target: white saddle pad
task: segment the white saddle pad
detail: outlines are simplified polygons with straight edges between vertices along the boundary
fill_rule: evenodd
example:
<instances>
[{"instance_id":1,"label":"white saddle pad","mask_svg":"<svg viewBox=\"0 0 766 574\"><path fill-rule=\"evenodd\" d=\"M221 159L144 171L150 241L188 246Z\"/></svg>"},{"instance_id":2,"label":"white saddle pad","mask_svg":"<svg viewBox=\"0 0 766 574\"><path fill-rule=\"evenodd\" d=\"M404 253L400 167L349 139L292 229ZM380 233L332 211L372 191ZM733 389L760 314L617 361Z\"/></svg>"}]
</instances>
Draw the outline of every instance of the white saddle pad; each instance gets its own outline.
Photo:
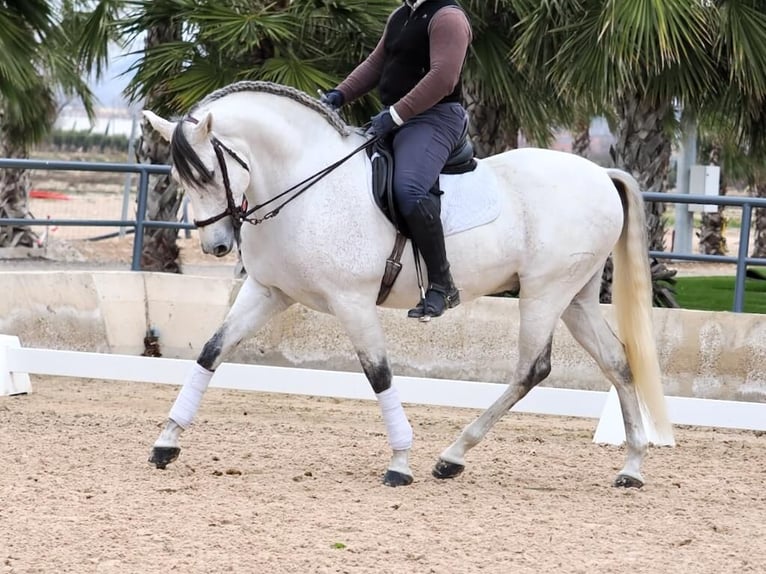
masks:
<instances>
[{"instance_id":1,"label":"white saddle pad","mask_svg":"<svg viewBox=\"0 0 766 574\"><path fill-rule=\"evenodd\" d=\"M474 171L457 175L440 175L440 187L444 193L441 197L441 217L445 236L456 234L466 230L486 224L496 219L500 212L500 206L498 185L494 173L478 159L478 166Z\"/></svg>"}]
</instances>

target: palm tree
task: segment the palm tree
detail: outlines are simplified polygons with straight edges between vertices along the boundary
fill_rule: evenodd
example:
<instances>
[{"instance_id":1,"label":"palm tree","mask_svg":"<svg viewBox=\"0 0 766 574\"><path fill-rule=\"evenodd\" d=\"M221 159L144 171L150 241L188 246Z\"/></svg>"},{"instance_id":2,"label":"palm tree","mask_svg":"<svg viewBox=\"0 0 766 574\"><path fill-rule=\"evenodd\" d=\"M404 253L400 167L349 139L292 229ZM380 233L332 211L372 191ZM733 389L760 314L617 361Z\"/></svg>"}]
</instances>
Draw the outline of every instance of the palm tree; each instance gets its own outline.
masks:
<instances>
[{"instance_id":1,"label":"palm tree","mask_svg":"<svg viewBox=\"0 0 766 574\"><path fill-rule=\"evenodd\" d=\"M754 210L754 245L751 257L766 258L766 209L762 208L758 208ZM760 167L754 170L749 180L749 191L751 196L761 198L766 198L766 175L764 168Z\"/></svg>"},{"instance_id":2,"label":"palm tree","mask_svg":"<svg viewBox=\"0 0 766 574\"><path fill-rule=\"evenodd\" d=\"M749 172L747 176L749 194L755 197L766 198L766 145L766 98L760 107L756 105L750 116L750 120L745 130L747 134L750 165ZM754 248L751 254L753 257L766 258L766 209L761 208L754 210Z\"/></svg>"},{"instance_id":3,"label":"palm tree","mask_svg":"<svg viewBox=\"0 0 766 574\"><path fill-rule=\"evenodd\" d=\"M121 28L131 43L139 34L143 34L143 53L152 54L166 46L181 42L184 23L175 12L176 2L160 0L152 2L143 2L133 9L137 10L121 22ZM178 261L180 250L177 244L178 230L147 227L144 231L141 266L144 270L180 273L181 269ZM173 179L168 175L155 177L147 198L146 219L157 221L171 221L176 219L182 200L182 193ZM136 149L136 159L138 163L165 164L170 163L170 152L168 144L151 126L147 120L141 122L141 133ZM174 112L169 107L166 94L168 79L181 72L183 61L167 62L163 76L149 88L143 98L145 107L169 115Z\"/></svg>"},{"instance_id":4,"label":"palm tree","mask_svg":"<svg viewBox=\"0 0 766 574\"><path fill-rule=\"evenodd\" d=\"M477 156L483 157L519 147L521 133L528 140L538 145L548 145L553 138L553 127L569 122L572 117L568 111L572 104L555 91L546 76L522 68L513 57L513 49L522 32L513 0L466 0L462 2L471 22L473 37L464 71L464 101L470 117L469 131Z\"/></svg>"},{"instance_id":5,"label":"palm tree","mask_svg":"<svg viewBox=\"0 0 766 574\"><path fill-rule=\"evenodd\" d=\"M725 206L719 206L715 212L703 212L700 227L698 234L699 240L699 252L704 254L725 255L728 251L725 232L728 221L725 215ZM711 142L707 151L707 164L721 167L719 189L719 195L726 195L727 188L723 166L723 147L718 137Z\"/></svg>"},{"instance_id":6,"label":"palm tree","mask_svg":"<svg viewBox=\"0 0 766 574\"><path fill-rule=\"evenodd\" d=\"M76 35L72 33L76 20L76 14L70 2L59 3L55 12L49 2L35 0L26 2L3 2L3 8L0 12L0 43L4 51L3 63L0 67L0 153L4 157L24 159L29 157L30 146L46 135L55 121L57 94L78 97L92 117L92 95L82 77L76 44ZM29 217L28 203L29 177L25 169L5 169L0 177L0 217L21 218ZM37 237L29 227L6 227L0 230L0 245L34 247L37 243Z\"/></svg>"},{"instance_id":7,"label":"palm tree","mask_svg":"<svg viewBox=\"0 0 766 574\"><path fill-rule=\"evenodd\" d=\"M617 119L613 156L616 166L631 172L645 191L665 191L673 138L677 126L676 103L695 101L710 86L714 72L707 50L712 40L711 9L704 3L685 0L670 0L660 3L644 0L625 2L617 0L585 0L581 2L516 0L525 32L514 53L530 67L548 71L548 75L561 92L571 92L576 99L584 98L594 101L597 106L614 109ZM647 204L650 249L664 249L663 205L656 202Z\"/></svg>"},{"instance_id":8,"label":"palm tree","mask_svg":"<svg viewBox=\"0 0 766 574\"><path fill-rule=\"evenodd\" d=\"M184 38L161 43L138 53L139 59L130 71L134 74L127 93L133 101L142 101L160 85L164 87L159 98L154 103L176 114L183 113L210 92L238 80L263 80L293 86L309 93L333 87L372 50L378 39L387 16L398 3L394 0L342 0L331 2L308 0L285 2L245 2L238 0L190 2L140 0L130 3L134 8L120 24L127 32L135 34L147 29L164 15L157 4L167 4L165 15L184 25ZM352 109L351 115L365 122L375 110L374 101L371 97Z\"/></svg>"},{"instance_id":9,"label":"palm tree","mask_svg":"<svg viewBox=\"0 0 766 574\"><path fill-rule=\"evenodd\" d=\"M24 132L23 119L28 123L40 116L39 110L31 110L27 105L41 102L36 98L30 102L30 91L36 86L38 77L35 63L39 60L38 44L34 41L36 34L45 34L52 23L49 2L38 0L23 5L13 2L3 2L0 14L0 44L3 48L5 66L0 66L0 156L5 157L15 157L19 156L15 143ZM0 172L0 218L23 218L28 216L28 205L23 172L7 169ZM37 238L25 227L9 227L0 227L0 246L34 246ZM34 123L37 132L42 131L39 122Z\"/></svg>"},{"instance_id":10,"label":"palm tree","mask_svg":"<svg viewBox=\"0 0 766 574\"><path fill-rule=\"evenodd\" d=\"M757 111L751 115L749 120L737 122L732 120L731 113L722 118L710 117L711 123L701 124L700 155L707 158L707 163L721 166L720 195L725 195L728 186L744 182L748 194L754 197L766 197L766 150L760 140L763 132L762 119ZM728 250L723 232L729 222L722 205L716 212L703 214L702 226L699 233L700 241L700 252L710 254L726 254ZM751 257L766 257L766 209L756 208L753 212L754 247Z\"/></svg>"},{"instance_id":11,"label":"palm tree","mask_svg":"<svg viewBox=\"0 0 766 574\"><path fill-rule=\"evenodd\" d=\"M130 99L164 115L181 115L208 93L238 80L265 80L293 86L310 93L332 87L374 47L387 16L396 3L391 0L317 2L308 0L293 2L245 2L238 0L195 2L179 2L175 0L138 0L126 4L125 10L114 23L129 43L144 33L144 47L137 54L139 58L129 72L133 75L127 91ZM168 271L179 271L176 234L173 230L149 229L142 254L142 268ZM169 178L159 178L150 192L147 217L152 220L175 220L182 196ZM168 164L168 146L144 123L140 144L137 148L138 161ZM348 111L349 117L359 122L366 121L377 107L374 98L367 98Z\"/></svg>"},{"instance_id":12,"label":"palm tree","mask_svg":"<svg viewBox=\"0 0 766 574\"><path fill-rule=\"evenodd\" d=\"M683 0L666 0L660 3L649 0L583 0L576 2L565 0L517 0L512 3L519 17L520 34L513 56L530 71L543 71L560 93L604 111L613 110L617 118L612 156L615 165L632 173L644 191L665 191L672 145L679 127L679 112L686 109L699 117L724 110L739 116L739 125L747 124L752 106L763 99L766 67L765 6L755 0L720 0L714 3ZM664 250L664 206L657 201L646 204L650 250ZM672 272L658 264L653 267L655 303L672 304ZM609 289L602 289L602 294L609 300Z\"/></svg>"},{"instance_id":13,"label":"palm tree","mask_svg":"<svg viewBox=\"0 0 766 574\"><path fill-rule=\"evenodd\" d=\"M758 193L760 165L766 157L766 149L761 145L763 132L763 111L766 106L766 74L764 70L766 59L766 36L762 33L766 26L766 4L757 0L717 0L715 4L714 40L711 53L715 67L723 81L702 100L701 113L710 149L707 159L708 163L722 166L720 194L727 193L723 168L734 173L746 174L751 192ZM727 249L724 233L726 222L723 209L719 208L717 212L703 215L700 233L700 249L701 253L725 254ZM757 211L756 225L763 219Z\"/></svg>"}]
</instances>

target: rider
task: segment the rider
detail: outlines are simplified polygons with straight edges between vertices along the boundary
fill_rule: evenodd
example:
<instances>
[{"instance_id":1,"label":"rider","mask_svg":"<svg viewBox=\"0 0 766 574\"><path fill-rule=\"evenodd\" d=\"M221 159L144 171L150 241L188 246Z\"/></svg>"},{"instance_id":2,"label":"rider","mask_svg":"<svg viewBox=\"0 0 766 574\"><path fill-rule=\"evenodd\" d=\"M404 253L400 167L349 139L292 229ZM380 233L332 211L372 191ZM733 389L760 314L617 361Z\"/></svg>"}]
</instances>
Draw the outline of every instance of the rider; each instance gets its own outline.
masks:
<instances>
[{"instance_id":1,"label":"rider","mask_svg":"<svg viewBox=\"0 0 766 574\"><path fill-rule=\"evenodd\" d=\"M404 4L389 16L384 32L373 52L338 86L322 96L322 101L335 109L358 98L377 87L384 109L372 118L369 133L380 136L391 135L395 169L393 187L399 210L427 267L429 283L424 300L408 312L408 316L428 320L459 304L459 291L454 285L446 255L439 196L431 192L448 157L458 143L467 125L467 114L461 103L461 71L472 36L471 26L466 15L455 0L405 0Z\"/></svg>"}]
</instances>

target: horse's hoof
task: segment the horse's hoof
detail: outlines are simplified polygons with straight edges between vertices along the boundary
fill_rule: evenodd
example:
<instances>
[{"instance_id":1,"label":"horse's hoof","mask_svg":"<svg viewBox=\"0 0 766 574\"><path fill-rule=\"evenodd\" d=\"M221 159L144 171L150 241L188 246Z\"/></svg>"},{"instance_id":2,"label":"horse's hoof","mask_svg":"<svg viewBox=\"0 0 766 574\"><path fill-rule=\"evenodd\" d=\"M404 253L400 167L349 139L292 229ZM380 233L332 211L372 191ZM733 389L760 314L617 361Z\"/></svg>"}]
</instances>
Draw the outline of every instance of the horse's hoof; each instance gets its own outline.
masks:
<instances>
[{"instance_id":1,"label":"horse's hoof","mask_svg":"<svg viewBox=\"0 0 766 574\"><path fill-rule=\"evenodd\" d=\"M613 484L614 487L627 488L639 488L643 487L644 483L643 481L637 478L624 474L618 475Z\"/></svg>"},{"instance_id":2,"label":"horse's hoof","mask_svg":"<svg viewBox=\"0 0 766 574\"><path fill-rule=\"evenodd\" d=\"M461 464L453 463L439 459L439 460L434 467L432 473L434 477L441 479L455 478L461 474L464 470L465 466Z\"/></svg>"},{"instance_id":3,"label":"horse's hoof","mask_svg":"<svg viewBox=\"0 0 766 574\"><path fill-rule=\"evenodd\" d=\"M383 484L390 487L405 486L410 485L413 481L413 476L409 475L396 471L391 470L387 470L383 478Z\"/></svg>"},{"instance_id":4,"label":"horse's hoof","mask_svg":"<svg viewBox=\"0 0 766 574\"><path fill-rule=\"evenodd\" d=\"M155 465L157 469L165 469L166 466L178 458L180 451L180 447L154 447L148 463Z\"/></svg>"}]
</instances>

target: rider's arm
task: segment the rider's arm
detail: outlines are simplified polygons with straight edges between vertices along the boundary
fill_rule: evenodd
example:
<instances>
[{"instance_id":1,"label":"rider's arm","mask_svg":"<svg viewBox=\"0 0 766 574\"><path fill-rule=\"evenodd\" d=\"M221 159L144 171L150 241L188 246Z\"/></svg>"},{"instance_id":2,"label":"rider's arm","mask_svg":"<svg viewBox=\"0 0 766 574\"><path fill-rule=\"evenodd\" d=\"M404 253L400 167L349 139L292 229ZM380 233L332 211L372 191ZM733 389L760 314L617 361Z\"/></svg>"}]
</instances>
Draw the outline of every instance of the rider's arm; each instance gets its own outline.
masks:
<instances>
[{"instance_id":1,"label":"rider's arm","mask_svg":"<svg viewBox=\"0 0 766 574\"><path fill-rule=\"evenodd\" d=\"M452 92L460 78L460 74L472 36L470 24L462 9L454 7L445 7L438 11L431 20L429 28L430 70L412 90L394 105L394 118L397 123L403 122L430 108Z\"/></svg>"},{"instance_id":2,"label":"rider's arm","mask_svg":"<svg viewBox=\"0 0 766 574\"><path fill-rule=\"evenodd\" d=\"M364 95L375 88L376 88L381 77L385 55L384 49L385 31L372 53L347 76L335 89L339 90L343 95L345 105Z\"/></svg>"}]
</instances>

